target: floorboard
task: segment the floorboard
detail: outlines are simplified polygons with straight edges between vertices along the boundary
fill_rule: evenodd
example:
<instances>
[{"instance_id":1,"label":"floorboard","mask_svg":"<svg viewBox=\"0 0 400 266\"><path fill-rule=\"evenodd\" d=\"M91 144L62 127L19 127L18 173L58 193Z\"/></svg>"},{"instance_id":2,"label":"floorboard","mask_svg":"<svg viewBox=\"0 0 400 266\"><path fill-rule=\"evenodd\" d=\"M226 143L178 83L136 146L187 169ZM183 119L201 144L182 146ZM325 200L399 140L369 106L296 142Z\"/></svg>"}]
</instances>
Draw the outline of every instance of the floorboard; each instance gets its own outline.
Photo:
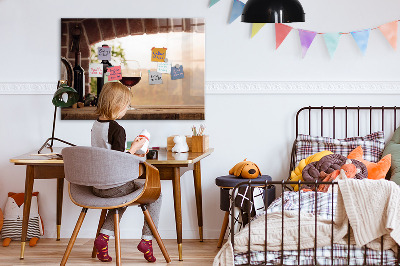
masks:
<instances>
[{"instance_id":1,"label":"floorboard","mask_svg":"<svg viewBox=\"0 0 400 266\"><path fill-rule=\"evenodd\" d=\"M20 242L16 241L12 241L9 247L4 247L0 246L0 256L1 260L0 265L4 266L15 265L59 265L68 243L69 239L62 239L59 242L54 239L40 239L36 247L26 247L24 260L19 260L20 248ZM183 261L178 261L178 252L176 240L163 240L172 261L170 264L166 263L156 242L152 244L157 261L153 264L162 265L183 265L187 266L198 265L212 265L213 259L219 250L217 247L217 240L204 240L204 242L199 242L199 240L189 240L185 239L183 242ZM67 265L114 265L114 263L103 263L96 259L91 258L91 253L93 245L93 240L89 239L77 239L68 260ZM143 258L143 254L136 249L136 247L140 240L131 240L121 239L122 257L122 261L123 265L151 265ZM109 248L110 254L115 260L113 238Z\"/></svg>"}]
</instances>

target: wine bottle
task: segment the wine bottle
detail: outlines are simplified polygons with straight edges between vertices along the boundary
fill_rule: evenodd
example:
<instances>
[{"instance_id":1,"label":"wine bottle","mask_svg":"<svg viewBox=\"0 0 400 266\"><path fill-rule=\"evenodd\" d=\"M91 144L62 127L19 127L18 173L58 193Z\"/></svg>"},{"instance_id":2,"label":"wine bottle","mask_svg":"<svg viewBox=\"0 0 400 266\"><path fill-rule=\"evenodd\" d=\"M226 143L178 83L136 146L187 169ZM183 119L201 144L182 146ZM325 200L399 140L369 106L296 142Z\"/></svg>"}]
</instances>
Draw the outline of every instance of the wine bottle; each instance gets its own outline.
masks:
<instances>
[{"instance_id":1,"label":"wine bottle","mask_svg":"<svg viewBox=\"0 0 400 266\"><path fill-rule=\"evenodd\" d=\"M99 99L99 96L101 92L103 86L105 82L105 73L107 72L107 68L113 65L107 60L102 60L101 63L103 66L103 76L101 77L97 77L97 99ZM103 43L102 47L108 47L108 45L104 44Z\"/></svg>"},{"instance_id":2,"label":"wine bottle","mask_svg":"<svg viewBox=\"0 0 400 266\"><path fill-rule=\"evenodd\" d=\"M76 51L75 54L75 65L73 69L74 77L74 89L78 92L79 98L78 102L83 102L84 93L85 89L85 81L84 70L81 66L81 53L80 51Z\"/></svg>"}]
</instances>

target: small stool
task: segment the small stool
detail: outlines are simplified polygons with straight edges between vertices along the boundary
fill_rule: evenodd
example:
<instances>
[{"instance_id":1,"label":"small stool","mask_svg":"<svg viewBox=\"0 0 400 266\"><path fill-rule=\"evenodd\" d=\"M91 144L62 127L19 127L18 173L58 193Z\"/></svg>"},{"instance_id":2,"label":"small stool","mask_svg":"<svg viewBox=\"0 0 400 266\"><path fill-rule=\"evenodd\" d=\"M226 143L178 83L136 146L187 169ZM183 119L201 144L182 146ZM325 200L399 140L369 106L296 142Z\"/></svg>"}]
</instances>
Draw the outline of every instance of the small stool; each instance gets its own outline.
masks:
<instances>
[{"instance_id":1,"label":"small stool","mask_svg":"<svg viewBox=\"0 0 400 266\"><path fill-rule=\"evenodd\" d=\"M220 248L224 239L229 220L230 210L230 199L229 197L230 189L233 189L237 184L251 180L252 181L261 181L265 182L266 180L273 181L271 177L267 175L262 175L254 179L248 179L237 177L233 175L229 175L225 176L216 177L215 181L216 185L220 187L220 209L225 212L225 216L223 221L220 235L217 247ZM275 199L275 186L271 186L268 190L267 206L272 203Z\"/></svg>"}]
</instances>

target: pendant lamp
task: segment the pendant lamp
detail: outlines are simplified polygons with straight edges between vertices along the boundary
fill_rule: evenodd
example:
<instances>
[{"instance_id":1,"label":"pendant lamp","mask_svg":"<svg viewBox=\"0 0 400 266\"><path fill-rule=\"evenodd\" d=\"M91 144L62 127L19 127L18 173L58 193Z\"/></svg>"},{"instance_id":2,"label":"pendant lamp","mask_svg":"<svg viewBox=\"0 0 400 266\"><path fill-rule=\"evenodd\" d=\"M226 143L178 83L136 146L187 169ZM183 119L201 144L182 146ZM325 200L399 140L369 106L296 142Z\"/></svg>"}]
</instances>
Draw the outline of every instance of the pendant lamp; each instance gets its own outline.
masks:
<instances>
[{"instance_id":1,"label":"pendant lamp","mask_svg":"<svg viewBox=\"0 0 400 266\"><path fill-rule=\"evenodd\" d=\"M301 22L305 22L305 16L303 8L301 4L298 0L249 0L245 5L242 14L242 22L253 23L282 23Z\"/></svg>"},{"instance_id":2,"label":"pendant lamp","mask_svg":"<svg viewBox=\"0 0 400 266\"><path fill-rule=\"evenodd\" d=\"M45 147L50 149L53 153L53 144L54 140L67 144L71 146L75 146L75 145L64 140L54 137L55 130L55 126L57 107L69 107L78 102L79 96L76 90L66 85L67 81L59 80L57 85L57 89L53 96L52 101L53 105L55 106L53 120L52 137L48 138L39 150L38 153L39 155Z\"/></svg>"}]
</instances>

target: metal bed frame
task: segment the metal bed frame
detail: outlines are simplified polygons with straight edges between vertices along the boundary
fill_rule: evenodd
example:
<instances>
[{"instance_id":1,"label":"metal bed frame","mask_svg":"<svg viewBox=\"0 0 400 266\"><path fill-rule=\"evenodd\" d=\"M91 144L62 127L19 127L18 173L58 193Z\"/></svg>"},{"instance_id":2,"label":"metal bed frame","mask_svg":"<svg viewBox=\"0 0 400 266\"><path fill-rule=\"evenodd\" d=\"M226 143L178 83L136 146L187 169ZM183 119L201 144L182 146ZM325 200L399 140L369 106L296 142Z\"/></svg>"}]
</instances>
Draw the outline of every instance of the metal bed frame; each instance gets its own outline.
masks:
<instances>
[{"instance_id":1,"label":"metal bed frame","mask_svg":"<svg viewBox=\"0 0 400 266\"><path fill-rule=\"evenodd\" d=\"M338 107L334 106L330 107L302 107L296 114L296 139L299 134L299 126L300 114L304 111L308 110L308 134L311 135L312 128L311 123L311 112L316 109L320 114L320 136L324 136L324 110L331 110L332 116L333 139L336 137L336 113L339 111L344 112L344 121L340 122L344 123L345 137L348 137L348 124L349 126L348 116L348 112L356 112L357 116L357 136L360 136L360 112L369 111L369 130L372 134L373 117L373 113L381 111L381 130L384 131L385 127L385 111L389 111L393 112L393 130L396 130L396 124L397 112L400 108L396 107L371 107L373 106L365 107ZM251 180L243 182L235 186L231 195L235 195L236 190L240 187L247 186L263 188L265 192L266 198L268 198L268 187L272 185L281 186L282 190L282 195L287 190L291 190L289 185L294 184L299 185L303 184L310 185L315 185L314 191L317 192L318 186L326 184L332 185L332 189L338 184L336 181L328 182L323 182L317 181L313 182L295 181L253 181ZM267 263L267 234L268 230L267 207L267 201L264 201L265 213L265 238L264 261L258 265L272 265ZM231 230L230 234L232 247L234 248L234 219L235 215L234 200L232 196L231 205ZM332 214L331 228L332 232L331 243L331 260L333 265L334 261L333 238L333 230L334 218L333 214L334 208L334 193L332 193ZM313 264L307 265L318 265L316 253L317 243L317 215L315 215L315 231ZM251 265L251 251L250 247L251 239L251 218L248 222L249 232L249 241L247 247L247 265ZM283 265L284 237L284 218L282 215L282 224L280 258L280 265ZM295 161L296 156L295 151L296 140L293 145L291 156L289 177L291 171L296 168ZM347 244L347 265L350 265L350 225L348 225ZM301 252L300 245L301 239L299 230L298 236L297 265L305 265L300 263L300 256ZM381 238L381 250L380 265L384 265L383 256L383 235ZM398 251L395 265L400 265L400 246L397 245ZM366 246L363 246L364 252L364 261L363 265L367 265L367 261ZM317 213L317 201L318 203L317 193L315 193L315 213ZM298 225L300 228L300 203L298 212L299 216ZM282 212L284 212L284 197L282 197ZM250 188L250 198L252 198L253 191ZM301 202L301 193L299 189L299 202Z\"/></svg>"}]
</instances>

